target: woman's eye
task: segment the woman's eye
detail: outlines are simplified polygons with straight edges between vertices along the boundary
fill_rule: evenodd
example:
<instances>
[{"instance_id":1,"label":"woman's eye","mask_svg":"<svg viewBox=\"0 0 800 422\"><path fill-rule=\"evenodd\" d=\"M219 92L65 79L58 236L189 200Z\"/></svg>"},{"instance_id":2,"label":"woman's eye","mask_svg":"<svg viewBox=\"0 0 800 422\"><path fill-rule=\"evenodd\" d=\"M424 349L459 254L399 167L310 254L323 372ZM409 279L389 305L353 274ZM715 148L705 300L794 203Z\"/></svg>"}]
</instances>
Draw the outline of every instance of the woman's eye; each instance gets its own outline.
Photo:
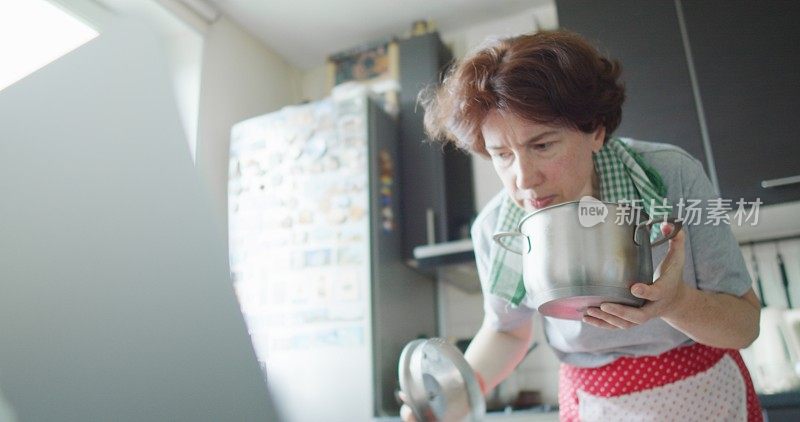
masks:
<instances>
[{"instance_id":1,"label":"woman's eye","mask_svg":"<svg viewBox=\"0 0 800 422\"><path fill-rule=\"evenodd\" d=\"M493 158L498 159L502 161L505 161L511 158L512 154L513 153L505 152L500 152L502 153L497 153L493 154Z\"/></svg>"},{"instance_id":2,"label":"woman's eye","mask_svg":"<svg viewBox=\"0 0 800 422\"><path fill-rule=\"evenodd\" d=\"M545 142L543 143L536 144L532 147L538 151L545 151L554 143L552 142Z\"/></svg>"}]
</instances>

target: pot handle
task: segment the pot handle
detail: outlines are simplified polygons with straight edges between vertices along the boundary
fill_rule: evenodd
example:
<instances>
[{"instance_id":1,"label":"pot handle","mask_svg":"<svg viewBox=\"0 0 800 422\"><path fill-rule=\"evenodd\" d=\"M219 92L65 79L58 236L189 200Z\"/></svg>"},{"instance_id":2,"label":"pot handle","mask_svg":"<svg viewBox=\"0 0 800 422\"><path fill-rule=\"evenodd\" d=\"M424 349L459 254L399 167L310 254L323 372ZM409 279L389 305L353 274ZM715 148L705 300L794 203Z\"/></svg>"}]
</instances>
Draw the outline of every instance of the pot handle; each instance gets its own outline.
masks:
<instances>
[{"instance_id":1,"label":"pot handle","mask_svg":"<svg viewBox=\"0 0 800 422\"><path fill-rule=\"evenodd\" d=\"M667 241L675 236L682 228L682 221L672 217L666 219L665 221L673 226L673 231L669 235L665 236L650 244L651 248L659 245ZM654 220L652 221L647 221L639 224L636 228L634 232L634 243L638 246L640 246L639 240L639 230L646 227L649 234L654 224L664 222L664 220L660 220L656 221Z\"/></svg>"},{"instance_id":2,"label":"pot handle","mask_svg":"<svg viewBox=\"0 0 800 422\"><path fill-rule=\"evenodd\" d=\"M513 253L520 255L526 254L530 252L532 247L531 248L530 238L526 235L519 232L499 232L494 235L493 239L498 245L507 250ZM527 247L526 251L519 251L509 247L509 246L502 242L501 239L508 237L520 237L520 236L525 238L526 243Z\"/></svg>"}]
</instances>

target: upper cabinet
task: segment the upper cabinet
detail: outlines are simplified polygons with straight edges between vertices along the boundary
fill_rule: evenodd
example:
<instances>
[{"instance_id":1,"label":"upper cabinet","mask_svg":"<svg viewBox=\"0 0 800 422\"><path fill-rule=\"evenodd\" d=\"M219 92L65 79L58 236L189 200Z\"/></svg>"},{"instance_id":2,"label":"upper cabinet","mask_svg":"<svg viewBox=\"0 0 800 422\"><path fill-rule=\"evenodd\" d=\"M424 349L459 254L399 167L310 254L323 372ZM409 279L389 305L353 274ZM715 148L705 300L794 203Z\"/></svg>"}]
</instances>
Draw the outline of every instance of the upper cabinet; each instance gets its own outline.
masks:
<instances>
[{"instance_id":1,"label":"upper cabinet","mask_svg":"<svg viewBox=\"0 0 800 422\"><path fill-rule=\"evenodd\" d=\"M403 229L403 256L408 259L412 258L414 246L445 242L468 237L470 225L475 213L471 157L466 153L428 141L423 128L424 109L417 102L420 91L438 84L447 66L452 61L452 54L442 42L437 32L399 40L399 68L401 89L400 100L400 166L401 222Z\"/></svg>"},{"instance_id":2,"label":"upper cabinet","mask_svg":"<svg viewBox=\"0 0 800 422\"><path fill-rule=\"evenodd\" d=\"M557 5L560 27L580 33L595 44L602 53L619 60L622 65L622 75L626 88L626 100L623 107L622 123L615 133L620 136L630 137L645 141L664 142L680 146L704 164L709 172L693 94L689 70L681 36L675 7L672 1L652 0L586 1L558 0Z\"/></svg>"},{"instance_id":3,"label":"upper cabinet","mask_svg":"<svg viewBox=\"0 0 800 422\"><path fill-rule=\"evenodd\" d=\"M759 196L766 204L800 200L800 119L797 114L800 106L800 1L739 1L705 0L682 2L683 10L703 107L713 150L721 193L726 198L752 200ZM762 182L775 182L797 176L797 180L792 184L769 187L762 186Z\"/></svg>"},{"instance_id":4,"label":"upper cabinet","mask_svg":"<svg viewBox=\"0 0 800 422\"><path fill-rule=\"evenodd\" d=\"M557 0L560 26L585 35L611 56L621 60L628 97L623 112L623 122L617 133L645 140L666 142L681 146L703 163L712 180L717 180L721 196L728 199L752 201L759 197L765 205L800 200L800 143L800 120L789 114L800 108L800 25L795 24L800 15L800 2L784 1L761 2L720 0L686 1L673 0L625 1L598 0L594 1Z\"/></svg>"}]
</instances>

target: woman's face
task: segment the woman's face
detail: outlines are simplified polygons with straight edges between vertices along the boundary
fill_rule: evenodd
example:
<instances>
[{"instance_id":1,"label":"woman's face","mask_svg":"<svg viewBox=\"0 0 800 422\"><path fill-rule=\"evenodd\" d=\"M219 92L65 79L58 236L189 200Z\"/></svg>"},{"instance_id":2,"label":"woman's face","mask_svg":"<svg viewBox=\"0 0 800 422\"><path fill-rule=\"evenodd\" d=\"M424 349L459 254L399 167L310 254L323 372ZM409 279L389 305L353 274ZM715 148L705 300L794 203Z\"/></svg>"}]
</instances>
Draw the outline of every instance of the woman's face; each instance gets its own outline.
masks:
<instances>
[{"instance_id":1,"label":"woman's face","mask_svg":"<svg viewBox=\"0 0 800 422\"><path fill-rule=\"evenodd\" d=\"M516 203L527 211L531 211L551 205L580 199L584 195L599 197L597 177L594 168L592 153L602 149L605 131L602 126L593 133L584 133L575 129L544 125L519 118L510 113L493 110L487 116L481 128L485 143L495 169L508 193Z\"/></svg>"}]
</instances>

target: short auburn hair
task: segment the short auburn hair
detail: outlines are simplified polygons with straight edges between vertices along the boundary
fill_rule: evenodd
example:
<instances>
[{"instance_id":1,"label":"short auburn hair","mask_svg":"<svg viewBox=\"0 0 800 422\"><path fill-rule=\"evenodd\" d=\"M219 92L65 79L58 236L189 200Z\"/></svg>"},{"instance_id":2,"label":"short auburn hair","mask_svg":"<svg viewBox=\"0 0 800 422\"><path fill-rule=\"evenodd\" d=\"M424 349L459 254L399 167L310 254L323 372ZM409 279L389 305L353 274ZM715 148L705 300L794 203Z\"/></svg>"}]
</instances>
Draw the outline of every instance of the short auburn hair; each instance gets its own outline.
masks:
<instances>
[{"instance_id":1,"label":"short auburn hair","mask_svg":"<svg viewBox=\"0 0 800 422\"><path fill-rule=\"evenodd\" d=\"M492 41L450 67L440 86L427 89L420 93L419 100L425 110L425 129L430 139L453 143L459 148L488 157L481 129L485 116L494 109L510 112L519 117L542 124L571 127L589 134L601 126L605 127L606 141L620 123L622 105L625 99L624 86L619 79L621 67L618 61L605 58L588 42L578 34L563 30L539 32Z\"/></svg>"}]
</instances>

